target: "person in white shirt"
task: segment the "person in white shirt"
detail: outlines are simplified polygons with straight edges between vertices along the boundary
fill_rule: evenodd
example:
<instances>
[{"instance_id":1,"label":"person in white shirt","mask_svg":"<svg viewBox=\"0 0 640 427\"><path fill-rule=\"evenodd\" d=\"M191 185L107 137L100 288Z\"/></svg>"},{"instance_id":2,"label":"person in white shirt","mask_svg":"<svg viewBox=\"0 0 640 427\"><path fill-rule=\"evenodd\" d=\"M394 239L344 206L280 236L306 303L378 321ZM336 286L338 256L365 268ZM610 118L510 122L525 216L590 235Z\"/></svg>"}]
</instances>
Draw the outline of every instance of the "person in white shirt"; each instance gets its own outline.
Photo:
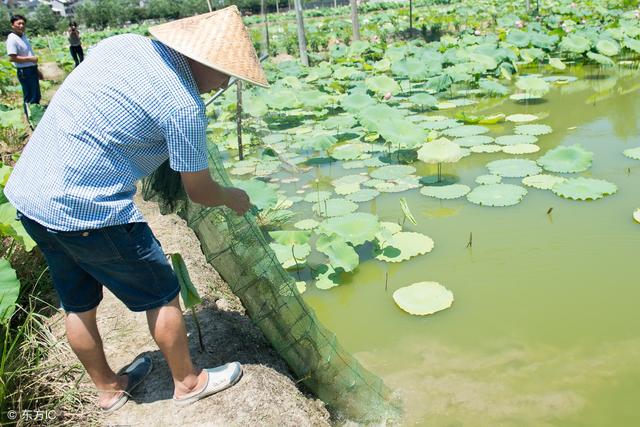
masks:
<instances>
[{"instance_id":1,"label":"person in white shirt","mask_svg":"<svg viewBox=\"0 0 640 427\"><path fill-rule=\"evenodd\" d=\"M21 15L14 15L10 19L12 31L7 37L6 46L7 53L11 62L13 62L17 70L17 76L22 88L25 113L26 114L28 110L28 104L39 104L41 99L41 93L39 83L41 76L37 66L38 58L34 53L29 41L25 34L26 18Z\"/></svg>"}]
</instances>

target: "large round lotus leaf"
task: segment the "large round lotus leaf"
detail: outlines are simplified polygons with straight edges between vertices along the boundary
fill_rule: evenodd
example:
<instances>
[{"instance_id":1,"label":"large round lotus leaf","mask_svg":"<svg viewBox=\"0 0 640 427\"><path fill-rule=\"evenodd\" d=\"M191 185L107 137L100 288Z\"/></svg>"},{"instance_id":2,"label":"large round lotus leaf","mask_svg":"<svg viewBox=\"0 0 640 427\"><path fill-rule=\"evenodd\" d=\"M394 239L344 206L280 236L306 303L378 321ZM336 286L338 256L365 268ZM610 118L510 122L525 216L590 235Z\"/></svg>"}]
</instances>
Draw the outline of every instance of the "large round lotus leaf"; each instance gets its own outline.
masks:
<instances>
[{"instance_id":1,"label":"large round lotus leaf","mask_svg":"<svg viewBox=\"0 0 640 427\"><path fill-rule=\"evenodd\" d=\"M451 184L453 185L437 186L427 186L420 189L420 193L426 196L432 197L440 199L454 199L462 197L466 195L470 191L470 187L462 184Z\"/></svg>"},{"instance_id":2,"label":"large round lotus leaf","mask_svg":"<svg viewBox=\"0 0 640 427\"><path fill-rule=\"evenodd\" d=\"M522 48L527 47L531 41L530 34L521 30L515 29L509 30L506 40L507 42L517 47Z\"/></svg>"},{"instance_id":3,"label":"large round lotus leaf","mask_svg":"<svg viewBox=\"0 0 640 427\"><path fill-rule=\"evenodd\" d=\"M369 90L373 91L379 95L384 95L388 93L395 94L399 93L401 89L397 82L393 79L385 75L379 75L365 79L365 84Z\"/></svg>"},{"instance_id":4,"label":"large round lotus leaf","mask_svg":"<svg viewBox=\"0 0 640 427\"><path fill-rule=\"evenodd\" d=\"M376 101L370 96L365 93L366 92L357 91L343 97L340 101L342 107L346 110L350 112L357 112L367 107L375 105Z\"/></svg>"},{"instance_id":5,"label":"large round lotus leaf","mask_svg":"<svg viewBox=\"0 0 640 427\"><path fill-rule=\"evenodd\" d=\"M350 160L355 159L362 155L367 149L367 145L357 142L355 143L348 143L332 147L328 152L331 157L338 160Z\"/></svg>"},{"instance_id":6,"label":"large round lotus leaf","mask_svg":"<svg viewBox=\"0 0 640 427\"><path fill-rule=\"evenodd\" d=\"M549 65L550 65L554 68L559 69L557 70L562 70L566 69L566 64L559 58L549 58Z\"/></svg>"},{"instance_id":7,"label":"large round lotus leaf","mask_svg":"<svg viewBox=\"0 0 640 427\"><path fill-rule=\"evenodd\" d=\"M596 43L596 47L599 53L608 56L614 56L618 54L620 50L620 47L618 43L612 40L608 39L602 39Z\"/></svg>"},{"instance_id":8,"label":"large round lotus leaf","mask_svg":"<svg viewBox=\"0 0 640 427\"><path fill-rule=\"evenodd\" d=\"M525 123L537 120L539 119L539 117L535 115L531 114L513 114L506 117L506 121L508 121L516 123Z\"/></svg>"},{"instance_id":9,"label":"large round lotus leaf","mask_svg":"<svg viewBox=\"0 0 640 427\"><path fill-rule=\"evenodd\" d=\"M640 223L640 207L633 212L633 218L636 222Z\"/></svg>"},{"instance_id":10,"label":"large round lotus leaf","mask_svg":"<svg viewBox=\"0 0 640 427\"><path fill-rule=\"evenodd\" d=\"M510 92L508 88L495 81L483 79L479 83L479 87L484 91L489 94L501 95L502 96L506 95Z\"/></svg>"},{"instance_id":11,"label":"large round lotus leaf","mask_svg":"<svg viewBox=\"0 0 640 427\"><path fill-rule=\"evenodd\" d=\"M539 97L544 96L549 90L549 86L547 82L539 78L535 77L520 77L516 83L517 87L525 92L525 93Z\"/></svg>"},{"instance_id":12,"label":"large round lotus leaf","mask_svg":"<svg viewBox=\"0 0 640 427\"><path fill-rule=\"evenodd\" d=\"M434 246L433 240L429 237L420 233L410 232L399 232L392 235L386 242L382 242L382 253L377 256L377 259L388 262L401 262L416 256L430 252Z\"/></svg>"},{"instance_id":13,"label":"large round lotus leaf","mask_svg":"<svg viewBox=\"0 0 640 427\"><path fill-rule=\"evenodd\" d=\"M355 174L353 175L346 175L339 178L335 179L331 182L333 186L338 186L354 184L360 184L370 179L368 176Z\"/></svg>"},{"instance_id":14,"label":"large round lotus leaf","mask_svg":"<svg viewBox=\"0 0 640 427\"><path fill-rule=\"evenodd\" d=\"M435 107L438 102L437 98L432 95L425 93L419 93L408 98L411 103L419 106L425 108L430 108Z\"/></svg>"},{"instance_id":15,"label":"large round lotus leaf","mask_svg":"<svg viewBox=\"0 0 640 427\"><path fill-rule=\"evenodd\" d=\"M591 46L590 41L584 37L576 35L569 35L565 37L560 41L559 47L562 51L567 52L579 54L583 53L588 50Z\"/></svg>"},{"instance_id":16,"label":"large round lotus leaf","mask_svg":"<svg viewBox=\"0 0 640 427\"><path fill-rule=\"evenodd\" d=\"M495 184L501 183L502 179L502 177L498 175L490 174L486 174L476 177L475 182L482 185Z\"/></svg>"},{"instance_id":17,"label":"large round lotus leaf","mask_svg":"<svg viewBox=\"0 0 640 427\"><path fill-rule=\"evenodd\" d=\"M541 97L528 93L517 93L512 95L508 97L512 100L519 102L525 101L537 100Z\"/></svg>"},{"instance_id":18,"label":"large round lotus leaf","mask_svg":"<svg viewBox=\"0 0 640 427\"><path fill-rule=\"evenodd\" d=\"M418 282L406 287L400 288L393 293L394 300L401 309L410 314L417 315L429 315L448 308L452 305L454 298L452 292L448 290L443 286L436 282Z\"/></svg>"},{"instance_id":19,"label":"large round lotus leaf","mask_svg":"<svg viewBox=\"0 0 640 427\"><path fill-rule=\"evenodd\" d=\"M303 200L310 203L318 203L327 200L331 198L332 194L331 192L327 191L319 190L321 191L315 191L311 193L306 194Z\"/></svg>"},{"instance_id":20,"label":"large round lotus leaf","mask_svg":"<svg viewBox=\"0 0 640 427\"><path fill-rule=\"evenodd\" d=\"M474 136L470 136L456 139L453 141L462 147L470 147L485 144L489 144L494 142L494 138L489 136L481 135Z\"/></svg>"},{"instance_id":21,"label":"large round lotus leaf","mask_svg":"<svg viewBox=\"0 0 640 427\"><path fill-rule=\"evenodd\" d=\"M362 189L358 191L348 195L345 198L350 201L359 203L362 202L366 202L374 199L381 193L374 189L370 189Z\"/></svg>"},{"instance_id":22,"label":"large round lotus leaf","mask_svg":"<svg viewBox=\"0 0 640 427\"><path fill-rule=\"evenodd\" d=\"M495 139L496 144L503 145L508 145L529 144L535 144L538 140L538 138L532 135L506 135L504 136L500 136Z\"/></svg>"},{"instance_id":23,"label":"large round lotus leaf","mask_svg":"<svg viewBox=\"0 0 640 427\"><path fill-rule=\"evenodd\" d=\"M640 160L640 147L635 147L637 148L632 148L624 150L623 153L625 156L631 158L631 159Z\"/></svg>"},{"instance_id":24,"label":"large round lotus leaf","mask_svg":"<svg viewBox=\"0 0 640 427\"><path fill-rule=\"evenodd\" d=\"M440 130L452 128L462 126L461 122L454 119L447 119L445 120L441 120L425 121L419 124L423 127L428 130Z\"/></svg>"},{"instance_id":25,"label":"large round lotus leaf","mask_svg":"<svg viewBox=\"0 0 640 427\"><path fill-rule=\"evenodd\" d=\"M515 133L519 135L529 135L536 136L548 134L552 132L552 128L550 126L541 124L530 124L526 125L520 125L515 127Z\"/></svg>"},{"instance_id":26,"label":"large round lotus leaf","mask_svg":"<svg viewBox=\"0 0 640 427\"><path fill-rule=\"evenodd\" d=\"M341 237L334 235L329 236L322 234L316 241L316 249L329 257L330 263L332 266L341 268L345 271L352 271L359 265L359 257L354 248L346 243Z\"/></svg>"},{"instance_id":27,"label":"large round lotus leaf","mask_svg":"<svg viewBox=\"0 0 640 427\"><path fill-rule=\"evenodd\" d=\"M432 164L437 163L454 163L461 159L464 155L464 153L458 144L445 138L441 138L430 142L423 144L417 153L419 159L424 162Z\"/></svg>"},{"instance_id":28,"label":"large round lotus leaf","mask_svg":"<svg viewBox=\"0 0 640 427\"><path fill-rule=\"evenodd\" d=\"M298 245L307 243L310 237L310 233L308 231L288 230L269 231L269 235L278 243L284 245L289 245L289 246L297 244Z\"/></svg>"},{"instance_id":29,"label":"large round lotus leaf","mask_svg":"<svg viewBox=\"0 0 640 427\"><path fill-rule=\"evenodd\" d=\"M370 175L373 178L383 180L396 179L412 174L416 171L415 167L410 166L406 165L389 165L377 169L371 172Z\"/></svg>"},{"instance_id":30,"label":"large round lotus leaf","mask_svg":"<svg viewBox=\"0 0 640 427\"><path fill-rule=\"evenodd\" d=\"M595 200L614 193L617 191L617 186L614 184L604 180L579 177L577 178L572 178L560 183L555 184L552 188L552 191L556 194L563 197L575 200Z\"/></svg>"},{"instance_id":31,"label":"large round lotus leaf","mask_svg":"<svg viewBox=\"0 0 640 427\"><path fill-rule=\"evenodd\" d=\"M401 192L420 187L419 179L417 176L409 175L411 176L406 176L387 181L381 184L377 184L375 188L381 192Z\"/></svg>"},{"instance_id":32,"label":"large round lotus leaf","mask_svg":"<svg viewBox=\"0 0 640 427\"><path fill-rule=\"evenodd\" d=\"M624 46L628 48L637 53L640 53L640 41L629 37L624 36L623 42Z\"/></svg>"},{"instance_id":33,"label":"large round lotus leaf","mask_svg":"<svg viewBox=\"0 0 640 427\"><path fill-rule=\"evenodd\" d=\"M555 184L566 181L566 178L552 175L544 174L539 174L537 175L530 176L522 179L522 182L524 185L540 189L547 190L551 189Z\"/></svg>"},{"instance_id":34,"label":"large round lotus leaf","mask_svg":"<svg viewBox=\"0 0 640 427\"><path fill-rule=\"evenodd\" d=\"M499 175L508 178L519 178L538 174L541 172L541 168L537 165L535 161L523 159L502 159L493 161L487 164L487 167L492 174Z\"/></svg>"},{"instance_id":35,"label":"large round lotus leaf","mask_svg":"<svg viewBox=\"0 0 640 427\"><path fill-rule=\"evenodd\" d=\"M612 67L616 64L607 56L593 52L587 52L587 57L601 65L608 67Z\"/></svg>"},{"instance_id":36,"label":"large round lotus leaf","mask_svg":"<svg viewBox=\"0 0 640 427\"><path fill-rule=\"evenodd\" d=\"M470 202L484 206L501 207L514 205L520 202L527 193L526 189L517 185L505 184L492 184L488 185L481 185L473 189L467 196L467 198Z\"/></svg>"},{"instance_id":37,"label":"large round lotus leaf","mask_svg":"<svg viewBox=\"0 0 640 427\"><path fill-rule=\"evenodd\" d=\"M335 187L335 190L336 194L341 195L346 195L344 196L358 192L360 189L360 184L343 184Z\"/></svg>"},{"instance_id":38,"label":"large round lotus leaf","mask_svg":"<svg viewBox=\"0 0 640 427\"><path fill-rule=\"evenodd\" d=\"M380 225L377 216L367 213L358 212L342 216L327 219L320 224L319 229L322 233L329 234L336 234L346 241L355 245L360 245L368 241L372 241L380 229Z\"/></svg>"},{"instance_id":39,"label":"large round lotus leaf","mask_svg":"<svg viewBox=\"0 0 640 427\"><path fill-rule=\"evenodd\" d=\"M267 209L275 206L278 200L278 196L274 188L274 184L271 185L259 180L252 179L250 180L231 180L234 186L245 191L249 197L252 204L261 210Z\"/></svg>"},{"instance_id":40,"label":"large round lotus leaf","mask_svg":"<svg viewBox=\"0 0 640 427\"><path fill-rule=\"evenodd\" d=\"M513 154L517 155L524 154L529 154L538 152L540 149L540 147L534 144L517 144L513 145L504 146L502 151L507 154Z\"/></svg>"},{"instance_id":41,"label":"large round lotus leaf","mask_svg":"<svg viewBox=\"0 0 640 427\"><path fill-rule=\"evenodd\" d=\"M342 216L355 211L358 209L358 205L356 203L343 199L329 199L318 203L314 204L312 208L314 212L318 215L327 217L331 217Z\"/></svg>"},{"instance_id":42,"label":"large round lotus leaf","mask_svg":"<svg viewBox=\"0 0 640 427\"><path fill-rule=\"evenodd\" d=\"M311 248L309 244L291 245L284 245L273 242L269 245L274 252L278 260L284 268L291 268L298 264L302 264L306 262L306 257L311 253ZM295 259L293 258L295 253Z\"/></svg>"},{"instance_id":43,"label":"large round lotus leaf","mask_svg":"<svg viewBox=\"0 0 640 427\"><path fill-rule=\"evenodd\" d=\"M317 227L319 224L318 222L312 219L305 219L300 221L299 221L294 224L294 227L299 229L302 230L311 230Z\"/></svg>"},{"instance_id":44,"label":"large round lotus leaf","mask_svg":"<svg viewBox=\"0 0 640 427\"><path fill-rule=\"evenodd\" d=\"M327 290L340 285L340 273L336 272L334 268L330 265L326 265L327 270L317 276L315 285L319 289L323 290Z\"/></svg>"},{"instance_id":45,"label":"large round lotus leaf","mask_svg":"<svg viewBox=\"0 0 640 427\"><path fill-rule=\"evenodd\" d=\"M453 128L444 130L443 133L448 136L455 137L464 137L480 135L489 132L488 128L484 126L474 125L465 125Z\"/></svg>"},{"instance_id":46,"label":"large round lotus leaf","mask_svg":"<svg viewBox=\"0 0 640 427\"><path fill-rule=\"evenodd\" d=\"M469 150L473 153L494 153L502 151L502 146L494 144L485 144L483 145L478 145L470 147Z\"/></svg>"},{"instance_id":47,"label":"large round lotus leaf","mask_svg":"<svg viewBox=\"0 0 640 427\"><path fill-rule=\"evenodd\" d=\"M559 146L549 151L537 160L538 164L548 171L562 173L572 173L585 171L591 166L593 157L593 152L586 151L579 143L571 146Z\"/></svg>"}]
</instances>

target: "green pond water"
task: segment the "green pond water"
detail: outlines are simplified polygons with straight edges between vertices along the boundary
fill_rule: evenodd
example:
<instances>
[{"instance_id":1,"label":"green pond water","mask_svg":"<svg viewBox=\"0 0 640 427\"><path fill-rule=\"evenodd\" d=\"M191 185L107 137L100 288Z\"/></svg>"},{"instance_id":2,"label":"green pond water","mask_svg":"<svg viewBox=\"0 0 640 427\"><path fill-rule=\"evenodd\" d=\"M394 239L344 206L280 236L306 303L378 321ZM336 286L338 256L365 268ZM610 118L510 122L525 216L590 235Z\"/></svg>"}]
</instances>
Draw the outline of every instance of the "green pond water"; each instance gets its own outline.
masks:
<instances>
[{"instance_id":1,"label":"green pond water","mask_svg":"<svg viewBox=\"0 0 640 427\"><path fill-rule=\"evenodd\" d=\"M464 108L471 113L532 113L546 117L536 122L551 125L555 132L538 138L541 151L532 155L473 154L454 165L444 165L444 173L458 176L461 183L475 187L474 178L487 173L486 162L502 158L537 158L553 147L578 143L595 153L592 167L585 173L566 175L603 178L618 185L618 193L596 201L585 202L566 200L546 191L532 188L520 204L506 208L479 207L463 199L442 201L422 196L417 189L401 193L382 193L374 202L360 203L360 212L373 212L386 221L403 221L399 198L405 197L419 225L404 223L404 230L425 233L436 242L432 252L395 265L371 259L361 264L348 283L324 292L309 284L304 296L322 321L361 362L398 393L405 409L404 425L459 426L640 426L640 225L632 220L632 211L640 206L640 162L622 156L622 150L640 145L640 78L637 70L606 70L575 68L566 73L580 78L574 83L553 88L542 103L524 106L506 98ZM451 308L427 317L411 316L398 308L391 297L394 290L419 281L438 281L453 292L456 300ZM346 170L335 164L315 168L311 175L337 177L364 171ZM514 124L489 125L491 136L513 133ZM436 167L415 162L419 175L434 174ZM502 182L520 184L520 179L510 178ZM473 236L472 248L466 248L471 232Z\"/></svg>"}]
</instances>

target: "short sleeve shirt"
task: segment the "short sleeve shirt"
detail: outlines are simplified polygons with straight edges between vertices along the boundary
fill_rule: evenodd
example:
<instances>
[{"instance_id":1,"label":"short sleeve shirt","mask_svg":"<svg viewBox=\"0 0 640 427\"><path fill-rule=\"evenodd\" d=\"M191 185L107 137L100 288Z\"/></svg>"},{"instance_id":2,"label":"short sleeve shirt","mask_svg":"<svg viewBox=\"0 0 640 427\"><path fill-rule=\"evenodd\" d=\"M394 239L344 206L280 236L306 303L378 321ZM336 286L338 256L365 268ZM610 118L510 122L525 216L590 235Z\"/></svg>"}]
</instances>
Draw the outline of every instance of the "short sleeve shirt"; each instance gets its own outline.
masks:
<instances>
[{"instance_id":1,"label":"short sleeve shirt","mask_svg":"<svg viewBox=\"0 0 640 427\"><path fill-rule=\"evenodd\" d=\"M7 55L28 56L35 56L29 41L24 33L21 37L16 34L12 32L8 35L7 39L6 44ZM34 62L25 62L23 63L13 63L18 68L23 68L38 65Z\"/></svg>"},{"instance_id":2,"label":"short sleeve shirt","mask_svg":"<svg viewBox=\"0 0 640 427\"><path fill-rule=\"evenodd\" d=\"M137 181L150 174L168 159L173 170L180 172L193 172L208 169L205 107L185 57L161 43L142 36L128 34L111 37L95 46L85 61L71 73L57 91L16 165L5 188L5 194L11 203L26 216L51 229L65 231L74 231L144 221L133 202Z\"/></svg>"}]
</instances>

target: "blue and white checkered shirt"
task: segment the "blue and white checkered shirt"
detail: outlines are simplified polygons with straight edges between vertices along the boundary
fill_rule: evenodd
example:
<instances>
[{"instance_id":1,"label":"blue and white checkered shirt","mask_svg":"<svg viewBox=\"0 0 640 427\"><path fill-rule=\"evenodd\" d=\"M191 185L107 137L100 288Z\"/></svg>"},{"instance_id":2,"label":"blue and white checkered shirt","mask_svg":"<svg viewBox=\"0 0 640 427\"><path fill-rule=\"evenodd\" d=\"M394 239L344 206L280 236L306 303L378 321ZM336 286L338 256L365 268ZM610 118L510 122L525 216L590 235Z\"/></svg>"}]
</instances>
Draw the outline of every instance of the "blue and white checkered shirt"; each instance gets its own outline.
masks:
<instances>
[{"instance_id":1,"label":"blue and white checkered shirt","mask_svg":"<svg viewBox=\"0 0 640 427\"><path fill-rule=\"evenodd\" d=\"M65 231L75 231L143 221L143 217L133 202L137 180L150 174L168 158L171 168L179 172L193 172L208 169L205 108L185 57L159 42L137 35L118 35L104 40L91 50L91 54L70 74L54 96L46 112L25 148L5 188L5 194L12 204L26 216L51 229Z\"/></svg>"}]
</instances>

